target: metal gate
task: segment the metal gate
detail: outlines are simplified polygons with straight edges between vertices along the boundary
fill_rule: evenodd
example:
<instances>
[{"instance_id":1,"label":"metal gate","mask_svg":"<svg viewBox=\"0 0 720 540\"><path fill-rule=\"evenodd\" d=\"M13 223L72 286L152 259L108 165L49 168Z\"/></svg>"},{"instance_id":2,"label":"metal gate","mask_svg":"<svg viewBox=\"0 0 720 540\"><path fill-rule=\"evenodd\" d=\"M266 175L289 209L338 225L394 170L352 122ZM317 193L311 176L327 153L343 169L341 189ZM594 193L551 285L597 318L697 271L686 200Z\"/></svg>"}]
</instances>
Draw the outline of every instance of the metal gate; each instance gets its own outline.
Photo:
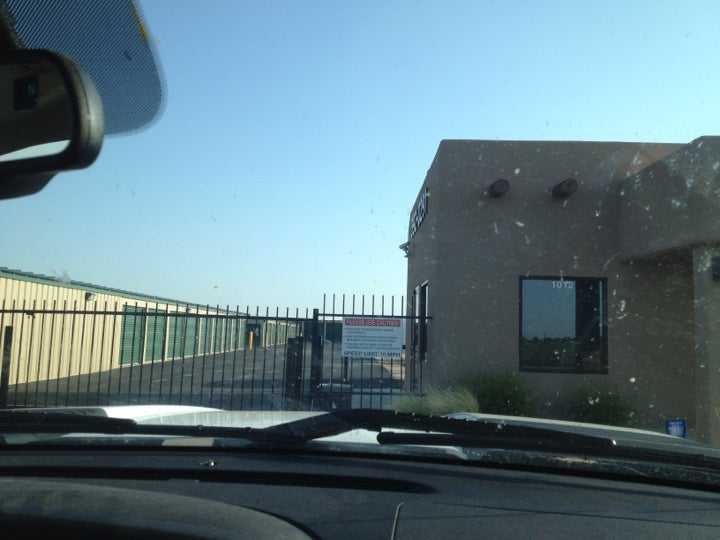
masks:
<instances>
[{"instance_id":1,"label":"metal gate","mask_svg":"<svg viewBox=\"0 0 720 540\"><path fill-rule=\"evenodd\" d=\"M419 357L414 335L428 323L405 310L404 299L335 295L323 298L322 309L289 311L249 309L180 305L106 305L88 309L33 309L21 308L0 309L0 349L2 356L0 375L0 407L144 404L182 404L233 409L286 409L391 408L396 399L419 388L406 375L417 372L424 359ZM343 320L350 317L391 318L404 322L409 346L393 356L351 357L343 354Z\"/></svg>"}]
</instances>

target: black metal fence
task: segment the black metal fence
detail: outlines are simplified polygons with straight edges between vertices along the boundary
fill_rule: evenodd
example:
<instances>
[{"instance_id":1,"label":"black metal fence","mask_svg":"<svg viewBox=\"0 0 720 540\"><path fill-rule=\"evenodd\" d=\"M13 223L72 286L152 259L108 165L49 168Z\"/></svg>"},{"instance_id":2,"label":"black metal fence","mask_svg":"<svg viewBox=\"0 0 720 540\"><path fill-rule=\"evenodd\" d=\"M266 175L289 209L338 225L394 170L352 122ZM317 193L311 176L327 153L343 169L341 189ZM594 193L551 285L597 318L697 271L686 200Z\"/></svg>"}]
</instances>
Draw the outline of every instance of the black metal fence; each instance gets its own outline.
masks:
<instances>
[{"instance_id":1,"label":"black metal fence","mask_svg":"<svg viewBox=\"0 0 720 540\"><path fill-rule=\"evenodd\" d=\"M0 406L13 407L148 404L179 404L235 409L276 409L389 408L398 397L420 389L423 359L414 343L419 321L407 315L403 297L330 296L323 299L322 310L230 308L131 303L98 306L86 301L83 306L43 302L3 304L0 310ZM343 319L354 318L399 320L412 345L395 354L356 357L343 354Z\"/></svg>"}]
</instances>

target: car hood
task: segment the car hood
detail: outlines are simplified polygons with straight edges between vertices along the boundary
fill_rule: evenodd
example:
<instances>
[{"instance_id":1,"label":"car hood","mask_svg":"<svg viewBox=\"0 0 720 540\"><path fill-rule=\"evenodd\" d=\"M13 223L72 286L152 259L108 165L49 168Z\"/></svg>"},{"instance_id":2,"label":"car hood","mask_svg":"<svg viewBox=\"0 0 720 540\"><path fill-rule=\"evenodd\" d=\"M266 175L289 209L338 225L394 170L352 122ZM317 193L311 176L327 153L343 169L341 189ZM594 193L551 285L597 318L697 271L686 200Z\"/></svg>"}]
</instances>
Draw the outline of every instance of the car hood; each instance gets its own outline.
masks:
<instances>
[{"instance_id":1,"label":"car hood","mask_svg":"<svg viewBox=\"0 0 720 540\"><path fill-rule=\"evenodd\" d=\"M130 419L142 424L219 427L255 428L260 429L325 414L325 411L254 410L234 411L203 407L175 405L129 405L123 406L89 407L72 407L32 409L36 411L61 411L117 418ZM612 426L546 419L462 412L446 415L450 418L471 421L499 423L507 425L540 427L565 432L583 434L612 439L621 445L681 452L711 454L720 457L720 451L693 441L653 431ZM358 429L316 440L321 441L355 443L378 445L376 432ZM392 428L393 431L409 431Z\"/></svg>"},{"instance_id":2,"label":"car hood","mask_svg":"<svg viewBox=\"0 0 720 540\"><path fill-rule=\"evenodd\" d=\"M256 410L232 411L204 407L165 405L138 405L136 406L117 406L82 408L75 408L88 413L111 417L131 419L143 424L188 425L198 425L218 427L240 427L263 428L325 414L325 411ZM509 425L541 427L566 432L584 434L613 439L622 445L662 448L669 450L695 452L701 450L705 452L714 450L694 441L672 436L659 432L639 429L546 419L463 412L448 414L450 418L478 421L500 422ZM358 429L349 432L322 439L330 441L378 444L375 432Z\"/></svg>"},{"instance_id":3,"label":"car hood","mask_svg":"<svg viewBox=\"0 0 720 540\"><path fill-rule=\"evenodd\" d=\"M152 406L145 405L141 406L128 406L106 407L98 408L103 414L110 417L132 419L139 423L166 425L200 425L210 427L265 428L324 414L326 411L253 410L237 411L229 411L220 409L190 406L174 406L162 405ZM359 429L338 435L321 439L327 441L378 444L376 439L377 433Z\"/></svg>"},{"instance_id":4,"label":"car hood","mask_svg":"<svg viewBox=\"0 0 720 540\"><path fill-rule=\"evenodd\" d=\"M495 425L528 425L567 432L595 435L611 439L620 445L639 447L639 459L586 454L511 449L502 447L466 447L427 445L378 444L377 432L360 429L312 441L308 446L315 451L338 453L338 455L374 455L399 459L440 459L444 461L519 467L574 474L609 474L614 478L625 477L690 484L694 486L710 486L713 490L720 486L720 467L707 462L706 458L720 459L720 451L688 440L651 431L553 420L467 413L456 413L449 416L470 421L487 421ZM325 414L325 411L232 411L190 406L144 405L130 406L60 408L33 410L60 411L127 419L144 424L264 428ZM134 439L160 438L160 445L170 447L214 447L219 442L211 437L139 434L128 440L126 436L73 433L60 435L72 441L80 437L84 444L97 440L106 445L108 438L122 437L123 444L134 444ZM653 449L688 455L688 460L659 461L642 457L646 450L651 457ZM19 433L15 444L37 441L32 434ZM221 448L235 448L235 440L222 438Z\"/></svg>"}]
</instances>

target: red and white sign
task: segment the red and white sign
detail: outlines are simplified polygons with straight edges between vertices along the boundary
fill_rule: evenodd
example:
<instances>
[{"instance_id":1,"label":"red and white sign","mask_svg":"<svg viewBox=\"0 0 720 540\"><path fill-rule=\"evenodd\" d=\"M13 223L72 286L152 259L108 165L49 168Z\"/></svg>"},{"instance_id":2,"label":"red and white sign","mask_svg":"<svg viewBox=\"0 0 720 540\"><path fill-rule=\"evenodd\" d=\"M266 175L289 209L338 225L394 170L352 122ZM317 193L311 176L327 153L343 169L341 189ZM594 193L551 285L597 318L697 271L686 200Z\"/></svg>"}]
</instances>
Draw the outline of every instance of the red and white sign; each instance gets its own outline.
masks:
<instances>
[{"instance_id":1,"label":"red and white sign","mask_svg":"<svg viewBox=\"0 0 720 540\"><path fill-rule=\"evenodd\" d=\"M342 338L342 355L349 357L366 357L375 358L399 356L403 348L405 339L405 328L404 321L399 318L352 317L343 319Z\"/></svg>"}]
</instances>

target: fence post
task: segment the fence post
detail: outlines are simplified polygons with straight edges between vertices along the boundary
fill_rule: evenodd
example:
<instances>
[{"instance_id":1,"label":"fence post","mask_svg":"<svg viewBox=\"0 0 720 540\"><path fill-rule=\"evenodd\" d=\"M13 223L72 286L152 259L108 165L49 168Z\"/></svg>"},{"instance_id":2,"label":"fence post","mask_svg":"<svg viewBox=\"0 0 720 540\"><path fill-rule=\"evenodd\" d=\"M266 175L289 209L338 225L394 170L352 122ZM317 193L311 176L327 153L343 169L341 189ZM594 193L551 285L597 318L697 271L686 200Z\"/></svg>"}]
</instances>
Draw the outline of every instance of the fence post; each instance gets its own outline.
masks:
<instances>
[{"instance_id":1,"label":"fence post","mask_svg":"<svg viewBox=\"0 0 720 540\"><path fill-rule=\"evenodd\" d=\"M8 395L10 375L13 328L13 325L4 327L4 335L2 351L2 372L0 378L0 408L6 408L8 403Z\"/></svg>"},{"instance_id":2,"label":"fence post","mask_svg":"<svg viewBox=\"0 0 720 540\"><path fill-rule=\"evenodd\" d=\"M319 309L313 309L313 316L311 326L311 359L310 382L310 393L313 400L317 397L317 393L322 379L322 347L319 323Z\"/></svg>"}]
</instances>

